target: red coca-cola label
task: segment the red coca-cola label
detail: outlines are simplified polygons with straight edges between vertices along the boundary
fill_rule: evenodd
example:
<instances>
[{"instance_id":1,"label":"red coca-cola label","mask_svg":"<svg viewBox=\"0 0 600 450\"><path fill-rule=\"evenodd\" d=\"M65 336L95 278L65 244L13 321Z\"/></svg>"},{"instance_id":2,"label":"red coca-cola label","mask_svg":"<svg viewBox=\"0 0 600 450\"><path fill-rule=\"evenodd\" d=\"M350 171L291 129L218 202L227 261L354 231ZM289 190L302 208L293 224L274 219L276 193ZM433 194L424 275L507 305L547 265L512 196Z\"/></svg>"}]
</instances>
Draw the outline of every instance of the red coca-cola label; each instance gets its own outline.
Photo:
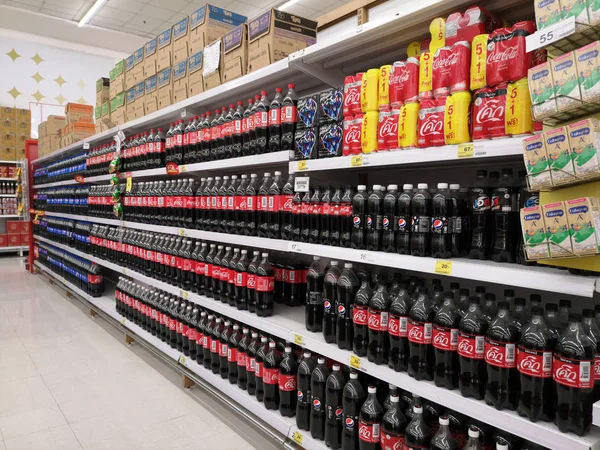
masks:
<instances>
[{"instance_id":1,"label":"red coca-cola label","mask_svg":"<svg viewBox=\"0 0 600 450\"><path fill-rule=\"evenodd\" d=\"M531 68L533 52L526 52L526 45L525 41L527 36L535 31L535 24L531 21L524 21L517 23L511 27L501 28L496 29L490 33L488 37L486 67L486 81L489 86L495 86L503 82L518 80L527 76L528 69Z\"/></svg>"},{"instance_id":2,"label":"red coca-cola label","mask_svg":"<svg viewBox=\"0 0 600 450\"><path fill-rule=\"evenodd\" d=\"M293 195L281 195L280 198L280 210L284 212L289 212L290 214L293 210Z\"/></svg>"},{"instance_id":3,"label":"red coca-cola label","mask_svg":"<svg viewBox=\"0 0 600 450\"><path fill-rule=\"evenodd\" d=\"M237 349L234 347L228 346L227 353L227 358L228 362L232 363L237 362Z\"/></svg>"},{"instance_id":4,"label":"red coca-cola label","mask_svg":"<svg viewBox=\"0 0 600 450\"><path fill-rule=\"evenodd\" d=\"M205 338L204 334L200 332L197 332L196 342L199 346L203 347L204 342L204 338Z\"/></svg>"},{"instance_id":5,"label":"red coca-cola label","mask_svg":"<svg viewBox=\"0 0 600 450\"><path fill-rule=\"evenodd\" d=\"M247 354L243 352L239 351L237 353L237 364L240 368L241 367L247 368L248 361Z\"/></svg>"},{"instance_id":6,"label":"red coca-cola label","mask_svg":"<svg viewBox=\"0 0 600 450\"><path fill-rule=\"evenodd\" d=\"M274 282L275 284L274 276L258 276L257 274L256 279L256 290L259 292L270 292L274 291Z\"/></svg>"},{"instance_id":7,"label":"red coca-cola label","mask_svg":"<svg viewBox=\"0 0 600 450\"><path fill-rule=\"evenodd\" d=\"M483 335L474 335L466 333L459 332L458 345L458 352L461 356L472 359L484 359L485 355L485 339Z\"/></svg>"},{"instance_id":8,"label":"red coca-cola label","mask_svg":"<svg viewBox=\"0 0 600 450\"><path fill-rule=\"evenodd\" d=\"M505 117L506 110L507 83L502 83L494 88L486 87L475 91L473 98L471 132L473 140L496 138L506 136Z\"/></svg>"},{"instance_id":9,"label":"red coca-cola label","mask_svg":"<svg viewBox=\"0 0 600 450\"><path fill-rule=\"evenodd\" d=\"M444 128L444 119L446 100L445 98L439 98L437 99L425 99L420 102L418 121L418 147L423 148L435 146L441 146L445 145Z\"/></svg>"},{"instance_id":10,"label":"red coca-cola label","mask_svg":"<svg viewBox=\"0 0 600 450\"><path fill-rule=\"evenodd\" d=\"M354 305L353 308L353 323L356 325L367 325L368 323L368 308L364 306L358 305Z\"/></svg>"},{"instance_id":11,"label":"red coca-cola label","mask_svg":"<svg viewBox=\"0 0 600 450\"><path fill-rule=\"evenodd\" d=\"M398 148L398 126L400 114L400 109L392 109L392 110L379 113L378 134L378 149L379 151L395 149Z\"/></svg>"},{"instance_id":12,"label":"red coca-cola label","mask_svg":"<svg viewBox=\"0 0 600 450\"><path fill-rule=\"evenodd\" d=\"M256 281L256 275L254 274L247 274L247 288L250 289L256 289L257 282Z\"/></svg>"},{"instance_id":13,"label":"red coca-cola label","mask_svg":"<svg viewBox=\"0 0 600 450\"><path fill-rule=\"evenodd\" d=\"M404 436L400 436L389 434L382 430L381 437L381 450L404 450Z\"/></svg>"},{"instance_id":14,"label":"red coca-cola label","mask_svg":"<svg viewBox=\"0 0 600 450\"><path fill-rule=\"evenodd\" d=\"M257 202L258 204L257 197L255 196L246 196L246 211L256 211L258 208Z\"/></svg>"},{"instance_id":15,"label":"red coca-cola label","mask_svg":"<svg viewBox=\"0 0 600 450\"><path fill-rule=\"evenodd\" d=\"M584 389L588 389L593 387L592 365L595 363L591 360L575 360L561 356L555 353L553 356L553 378L555 382L571 388Z\"/></svg>"},{"instance_id":16,"label":"red coca-cola label","mask_svg":"<svg viewBox=\"0 0 600 450\"><path fill-rule=\"evenodd\" d=\"M255 113L254 118L254 124L255 128L266 128L268 124L268 115L267 111L259 111Z\"/></svg>"},{"instance_id":17,"label":"red coca-cola label","mask_svg":"<svg viewBox=\"0 0 600 450\"><path fill-rule=\"evenodd\" d=\"M374 331L387 332L388 330L388 323L389 313L386 311L380 311L369 308L368 313L368 328Z\"/></svg>"},{"instance_id":18,"label":"red coca-cola label","mask_svg":"<svg viewBox=\"0 0 600 450\"><path fill-rule=\"evenodd\" d=\"M515 343L500 342L486 337L484 345L485 359L486 363L490 365L502 368L516 368L516 347Z\"/></svg>"},{"instance_id":19,"label":"red coca-cola label","mask_svg":"<svg viewBox=\"0 0 600 450\"><path fill-rule=\"evenodd\" d=\"M220 270L220 280L226 282L228 282L229 281L230 271L228 268L222 267Z\"/></svg>"},{"instance_id":20,"label":"red coca-cola label","mask_svg":"<svg viewBox=\"0 0 600 450\"><path fill-rule=\"evenodd\" d=\"M342 147L342 153L345 157L351 154L360 154L362 151L361 145L362 123L362 114L360 118L352 117L347 117L343 123L343 129L344 131Z\"/></svg>"},{"instance_id":21,"label":"red coca-cola label","mask_svg":"<svg viewBox=\"0 0 600 450\"><path fill-rule=\"evenodd\" d=\"M212 340L210 336L208 335L204 335L203 346L206 349L211 350L212 348Z\"/></svg>"},{"instance_id":22,"label":"red coca-cola label","mask_svg":"<svg viewBox=\"0 0 600 450\"><path fill-rule=\"evenodd\" d=\"M225 357L225 359L228 355L228 345L226 344L221 343L220 345L219 354L221 357Z\"/></svg>"},{"instance_id":23,"label":"red coca-cola label","mask_svg":"<svg viewBox=\"0 0 600 450\"><path fill-rule=\"evenodd\" d=\"M408 341L419 344L431 344L432 340L432 323L426 322L417 321L409 318L408 325Z\"/></svg>"},{"instance_id":24,"label":"red coca-cola label","mask_svg":"<svg viewBox=\"0 0 600 450\"><path fill-rule=\"evenodd\" d=\"M198 334L196 329L192 327L190 327L189 329L188 327L187 336L188 338L191 342L195 342L197 338L197 334ZM154 314L154 311L151 312Z\"/></svg>"},{"instance_id":25,"label":"red coca-cola label","mask_svg":"<svg viewBox=\"0 0 600 450\"><path fill-rule=\"evenodd\" d=\"M90 275L92 274L88 275L88 283L91 284L99 284L103 282L103 276L101 275Z\"/></svg>"},{"instance_id":26,"label":"red coca-cola label","mask_svg":"<svg viewBox=\"0 0 600 450\"><path fill-rule=\"evenodd\" d=\"M398 61L393 63L389 81L389 95L391 108L397 109L405 103L416 102L418 98L419 60L413 56L404 61Z\"/></svg>"},{"instance_id":27,"label":"red coca-cola label","mask_svg":"<svg viewBox=\"0 0 600 450\"><path fill-rule=\"evenodd\" d=\"M246 363L246 368L249 373L255 373L256 375L256 359L252 357L248 356L247 356L246 360L247 364Z\"/></svg>"},{"instance_id":28,"label":"red coca-cola label","mask_svg":"<svg viewBox=\"0 0 600 450\"><path fill-rule=\"evenodd\" d=\"M235 275L235 286L238 287L246 287L246 286L248 282L248 273L246 272L236 272Z\"/></svg>"},{"instance_id":29,"label":"red coca-cola label","mask_svg":"<svg viewBox=\"0 0 600 450\"><path fill-rule=\"evenodd\" d=\"M350 217L352 214L352 204L350 203L341 203L340 206L340 210L339 215L342 217Z\"/></svg>"},{"instance_id":30,"label":"red coca-cola label","mask_svg":"<svg viewBox=\"0 0 600 450\"><path fill-rule=\"evenodd\" d=\"M295 375L281 374L280 372L278 382L279 386L279 390L287 392L295 391L297 388L297 376Z\"/></svg>"},{"instance_id":31,"label":"red coca-cola label","mask_svg":"<svg viewBox=\"0 0 600 450\"><path fill-rule=\"evenodd\" d=\"M434 347L440 350L449 351L457 351L458 347L458 338L459 330L455 328L449 328L434 324L433 327L433 334L432 343Z\"/></svg>"},{"instance_id":32,"label":"red coca-cola label","mask_svg":"<svg viewBox=\"0 0 600 450\"><path fill-rule=\"evenodd\" d=\"M277 195L269 195L267 198L267 211L270 212L279 212L281 208L281 196Z\"/></svg>"},{"instance_id":33,"label":"red coca-cola label","mask_svg":"<svg viewBox=\"0 0 600 450\"><path fill-rule=\"evenodd\" d=\"M274 125L280 125L281 123L281 112L280 108L273 108L269 110L269 126Z\"/></svg>"},{"instance_id":34,"label":"red coca-cola label","mask_svg":"<svg viewBox=\"0 0 600 450\"><path fill-rule=\"evenodd\" d=\"M261 378L263 378L264 366L264 364L263 363L256 360L254 360L255 362L255 376L260 379Z\"/></svg>"},{"instance_id":35,"label":"red coca-cola label","mask_svg":"<svg viewBox=\"0 0 600 450\"><path fill-rule=\"evenodd\" d=\"M281 107L281 123L296 123L297 119L297 107L294 105L286 105Z\"/></svg>"},{"instance_id":36,"label":"red coca-cola label","mask_svg":"<svg viewBox=\"0 0 600 450\"><path fill-rule=\"evenodd\" d=\"M214 279L219 280L220 278L220 266L216 265L212 265L211 277Z\"/></svg>"},{"instance_id":37,"label":"red coca-cola label","mask_svg":"<svg viewBox=\"0 0 600 450\"><path fill-rule=\"evenodd\" d=\"M388 331L388 335L396 337L402 337L406 338L408 335L408 317L404 316L398 316L391 314L389 316Z\"/></svg>"},{"instance_id":38,"label":"red coca-cola label","mask_svg":"<svg viewBox=\"0 0 600 450\"><path fill-rule=\"evenodd\" d=\"M600 354L596 354L595 356L594 365L594 381L599 380L600 380Z\"/></svg>"},{"instance_id":39,"label":"red coca-cola label","mask_svg":"<svg viewBox=\"0 0 600 450\"><path fill-rule=\"evenodd\" d=\"M547 351L530 349L522 346L519 346L517 350L517 364L516 366L519 372L526 375L538 378L548 378L552 377L552 351Z\"/></svg>"},{"instance_id":40,"label":"red coca-cola label","mask_svg":"<svg viewBox=\"0 0 600 450\"><path fill-rule=\"evenodd\" d=\"M362 113L361 102L361 95L362 75L346 76L344 83L344 95L343 112L345 118L351 115Z\"/></svg>"},{"instance_id":41,"label":"red coca-cola label","mask_svg":"<svg viewBox=\"0 0 600 450\"><path fill-rule=\"evenodd\" d=\"M359 419L359 440L369 443L379 443L381 438L380 435L380 423L372 423L364 421L361 419Z\"/></svg>"},{"instance_id":42,"label":"red coca-cola label","mask_svg":"<svg viewBox=\"0 0 600 450\"><path fill-rule=\"evenodd\" d=\"M287 276L287 280L289 284L305 284L306 282L307 270L301 270L295 269L297 270L288 270L286 276Z\"/></svg>"},{"instance_id":43,"label":"red coca-cola label","mask_svg":"<svg viewBox=\"0 0 600 450\"><path fill-rule=\"evenodd\" d=\"M464 41L460 41L451 46L443 47L437 50L434 56L432 67L432 80L433 92L435 97L445 97L455 92L465 91L469 90L470 82L470 73L471 51L469 42Z\"/></svg>"}]
</instances>

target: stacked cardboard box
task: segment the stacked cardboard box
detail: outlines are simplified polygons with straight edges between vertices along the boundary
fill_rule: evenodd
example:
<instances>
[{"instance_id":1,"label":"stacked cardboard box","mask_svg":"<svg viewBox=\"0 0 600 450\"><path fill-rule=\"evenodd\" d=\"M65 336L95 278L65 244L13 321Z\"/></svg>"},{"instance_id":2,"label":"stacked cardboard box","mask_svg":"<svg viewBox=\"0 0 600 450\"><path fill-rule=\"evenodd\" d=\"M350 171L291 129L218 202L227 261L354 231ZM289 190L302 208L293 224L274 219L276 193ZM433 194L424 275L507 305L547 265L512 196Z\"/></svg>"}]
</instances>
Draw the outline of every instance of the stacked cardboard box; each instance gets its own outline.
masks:
<instances>
[{"instance_id":1,"label":"stacked cardboard box","mask_svg":"<svg viewBox=\"0 0 600 450\"><path fill-rule=\"evenodd\" d=\"M66 125L61 131L61 135L60 148L70 145L94 134L96 130L93 121L93 107L89 105L71 103L67 103L65 109Z\"/></svg>"},{"instance_id":2,"label":"stacked cardboard box","mask_svg":"<svg viewBox=\"0 0 600 450\"><path fill-rule=\"evenodd\" d=\"M125 98L127 82L126 81L126 60L122 61L119 61L110 72L110 86L109 90L110 98L110 105L108 114L110 115L110 121L112 125L120 125L124 124L126 120L125 107ZM134 62L133 55L127 59L128 60L133 72ZM133 73L130 77L134 80Z\"/></svg>"},{"instance_id":3,"label":"stacked cardboard box","mask_svg":"<svg viewBox=\"0 0 600 450\"><path fill-rule=\"evenodd\" d=\"M29 222L21 221L16 221L6 220L6 227L7 235L0 235L0 236L4 236L4 239L0 238L0 247L5 246L11 247L18 246L24 246L29 244ZM7 244L2 245L3 241Z\"/></svg>"},{"instance_id":4,"label":"stacked cardboard box","mask_svg":"<svg viewBox=\"0 0 600 450\"><path fill-rule=\"evenodd\" d=\"M27 109L21 109L6 107L1 107L0 112L0 160L16 161L25 157L25 141L30 138L31 128L31 112Z\"/></svg>"},{"instance_id":5,"label":"stacked cardboard box","mask_svg":"<svg viewBox=\"0 0 600 450\"><path fill-rule=\"evenodd\" d=\"M95 130L97 134L104 131L103 123L102 118L102 108L104 104L110 102L110 82L109 78L102 77L97 80L96 85L96 95L95 110L94 114L95 118Z\"/></svg>"},{"instance_id":6,"label":"stacked cardboard box","mask_svg":"<svg viewBox=\"0 0 600 450\"><path fill-rule=\"evenodd\" d=\"M65 116L49 115L46 121L42 122L38 127L38 153L40 157L52 153L60 148L61 148L61 136L60 134L67 124Z\"/></svg>"}]
</instances>

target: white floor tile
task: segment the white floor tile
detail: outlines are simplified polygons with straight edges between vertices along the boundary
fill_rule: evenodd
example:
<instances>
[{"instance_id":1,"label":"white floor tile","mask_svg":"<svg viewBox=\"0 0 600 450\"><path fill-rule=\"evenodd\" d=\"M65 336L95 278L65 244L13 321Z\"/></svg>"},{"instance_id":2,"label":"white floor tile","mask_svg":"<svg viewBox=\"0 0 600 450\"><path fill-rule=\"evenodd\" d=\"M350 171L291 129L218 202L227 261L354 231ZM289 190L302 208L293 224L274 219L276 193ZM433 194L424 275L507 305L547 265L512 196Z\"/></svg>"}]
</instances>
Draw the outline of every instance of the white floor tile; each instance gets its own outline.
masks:
<instances>
[{"instance_id":1,"label":"white floor tile","mask_svg":"<svg viewBox=\"0 0 600 450\"><path fill-rule=\"evenodd\" d=\"M28 378L14 380L0 384L0 417L8 416L21 413L30 410L34 410L56 406L54 398L41 377L37 376Z\"/></svg>"},{"instance_id":2,"label":"white floor tile","mask_svg":"<svg viewBox=\"0 0 600 450\"><path fill-rule=\"evenodd\" d=\"M54 405L55 406L32 410L29 410L6 416L0 418L0 430L6 442L7 441L14 438L60 426L61 425L66 425L66 421L58 406Z\"/></svg>"},{"instance_id":3,"label":"white floor tile","mask_svg":"<svg viewBox=\"0 0 600 450\"><path fill-rule=\"evenodd\" d=\"M22 450L26 449L47 450L74 450L82 448L69 425L65 425L48 429L18 437L9 439L5 442L7 450Z\"/></svg>"}]
</instances>

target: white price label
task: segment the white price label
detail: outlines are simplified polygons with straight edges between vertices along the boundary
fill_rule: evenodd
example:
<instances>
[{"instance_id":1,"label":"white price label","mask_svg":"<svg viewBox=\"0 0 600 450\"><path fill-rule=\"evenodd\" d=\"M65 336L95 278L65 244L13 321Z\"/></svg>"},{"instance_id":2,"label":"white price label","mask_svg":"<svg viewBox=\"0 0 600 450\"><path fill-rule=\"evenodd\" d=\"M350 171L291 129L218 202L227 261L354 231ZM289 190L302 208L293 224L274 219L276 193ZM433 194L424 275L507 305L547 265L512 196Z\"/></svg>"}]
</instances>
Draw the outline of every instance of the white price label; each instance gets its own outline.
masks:
<instances>
[{"instance_id":1,"label":"white price label","mask_svg":"<svg viewBox=\"0 0 600 450\"><path fill-rule=\"evenodd\" d=\"M121 141L122 143L125 139L125 135L123 131L119 131L117 134L117 135Z\"/></svg>"},{"instance_id":2,"label":"white price label","mask_svg":"<svg viewBox=\"0 0 600 450\"><path fill-rule=\"evenodd\" d=\"M372 254L368 252L362 252L360 255L360 262L370 263L374 263L375 261Z\"/></svg>"},{"instance_id":3,"label":"white price label","mask_svg":"<svg viewBox=\"0 0 600 450\"><path fill-rule=\"evenodd\" d=\"M86 143L83 144L83 149L85 150L89 150L90 146L90 144L86 142Z\"/></svg>"},{"instance_id":4,"label":"white price label","mask_svg":"<svg viewBox=\"0 0 600 450\"><path fill-rule=\"evenodd\" d=\"M301 244L299 243L291 243L289 247L290 249L290 251L297 252L302 252L301 248Z\"/></svg>"},{"instance_id":5,"label":"white price label","mask_svg":"<svg viewBox=\"0 0 600 450\"><path fill-rule=\"evenodd\" d=\"M310 177L296 177L295 180L295 186L294 188L296 192L309 192L309 189Z\"/></svg>"},{"instance_id":6,"label":"white price label","mask_svg":"<svg viewBox=\"0 0 600 450\"><path fill-rule=\"evenodd\" d=\"M542 29L526 37L526 51L530 52L543 47L549 45L574 33L576 25L574 16L568 18L548 27Z\"/></svg>"},{"instance_id":7,"label":"white price label","mask_svg":"<svg viewBox=\"0 0 600 450\"><path fill-rule=\"evenodd\" d=\"M182 109L181 112L181 118L185 118L187 115L187 111L184 109Z\"/></svg>"}]
</instances>

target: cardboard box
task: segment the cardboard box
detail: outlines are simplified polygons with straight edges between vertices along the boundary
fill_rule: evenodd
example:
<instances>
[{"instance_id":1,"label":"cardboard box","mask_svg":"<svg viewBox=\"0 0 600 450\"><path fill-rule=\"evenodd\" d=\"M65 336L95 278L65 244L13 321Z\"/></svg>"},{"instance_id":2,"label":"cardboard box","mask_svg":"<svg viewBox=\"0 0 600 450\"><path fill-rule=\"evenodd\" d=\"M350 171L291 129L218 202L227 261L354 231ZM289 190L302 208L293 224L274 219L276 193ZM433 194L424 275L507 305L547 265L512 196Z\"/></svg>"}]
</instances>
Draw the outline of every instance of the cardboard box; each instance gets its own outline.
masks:
<instances>
[{"instance_id":1,"label":"cardboard box","mask_svg":"<svg viewBox=\"0 0 600 450\"><path fill-rule=\"evenodd\" d=\"M17 134L25 135L30 136L31 134L31 122L29 121L19 121L15 123L14 132Z\"/></svg>"},{"instance_id":2,"label":"cardboard box","mask_svg":"<svg viewBox=\"0 0 600 450\"><path fill-rule=\"evenodd\" d=\"M60 148L61 148L60 142L60 138L61 137L56 134L55 135L51 135L47 136L48 142L49 153L52 153Z\"/></svg>"},{"instance_id":3,"label":"cardboard box","mask_svg":"<svg viewBox=\"0 0 600 450\"><path fill-rule=\"evenodd\" d=\"M22 221L7 220L6 223L6 230L8 234L20 234L22 229L21 225Z\"/></svg>"},{"instance_id":4,"label":"cardboard box","mask_svg":"<svg viewBox=\"0 0 600 450\"><path fill-rule=\"evenodd\" d=\"M290 54L316 43L317 33L317 22L284 12L279 10L271 9L249 22L248 27L248 73L285 58Z\"/></svg>"},{"instance_id":5,"label":"cardboard box","mask_svg":"<svg viewBox=\"0 0 600 450\"><path fill-rule=\"evenodd\" d=\"M173 103L176 103L187 98L188 98L188 77L187 66L188 62L187 59L175 64L173 67Z\"/></svg>"},{"instance_id":6,"label":"cardboard box","mask_svg":"<svg viewBox=\"0 0 600 450\"><path fill-rule=\"evenodd\" d=\"M135 118L139 118L145 116L145 85L144 81L143 81L135 85Z\"/></svg>"},{"instance_id":7,"label":"cardboard box","mask_svg":"<svg viewBox=\"0 0 600 450\"><path fill-rule=\"evenodd\" d=\"M161 109L167 106L169 106L173 103L172 98L172 70L170 67L159 72L157 76L158 96L158 109Z\"/></svg>"},{"instance_id":8,"label":"cardboard box","mask_svg":"<svg viewBox=\"0 0 600 450\"><path fill-rule=\"evenodd\" d=\"M0 146L0 160L9 161L16 161L16 148L13 146Z\"/></svg>"},{"instance_id":9,"label":"cardboard box","mask_svg":"<svg viewBox=\"0 0 600 450\"><path fill-rule=\"evenodd\" d=\"M20 246L21 239L20 234L9 234L7 235L8 243L7 247L16 247Z\"/></svg>"},{"instance_id":10,"label":"cardboard box","mask_svg":"<svg viewBox=\"0 0 600 450\"><path fill-rule=\"evenodd\" d=\"M8 245L8 235L6 234L0 234L0 247L7 247Z\"/></svg>"},{"instance_id":11,"label":"cardboard box","mask_svg":"<svg viewBox=\"0 0 600 450\"><path fill-rule=\"evenodd\" d=\"M125 99L125 92L122 92L112 99L110 108L111 120L115 125L121 125L126 122Z\"/></svg>"},{"instance_id":12,"label":"cardboard box","mask_svg":"<svg viewBox=\"0 0 600 450\"><path fill-rule=\"evenodd\" d=\"M30 235L28 234L23 233L21 234L20 235L20 245L23 246L28 246L30 242Z\"/></svg>"},{"instance_id":13,"label":"cardboard box","mask_svg":"<svg viewBox=\"0 0 600 450\"><path fill-rule=\"evenodd\" d=\"M200 93L204 91L203 78L203 51L199 51L199 52L191 56L188 60L188 96L191 97Z\"/></svg>"},{"instance_id":14,"label":"cardboard box","mask_svg":"<svg viewBox=\"0 0 600 450\"><path fill-rule=\"evenodd\" d=\"M222 82L224 83L242 76L247 73L248 57L247 24L241 24L223 36L223 69Z\"/></svg>"},{"instance_id":15,"label":"cardboard box","mask_svg":"<svg viewBox=\"0 0 600 450\"><path fill-rule=\"evenodd\" d=\"M574 255L585 255L596 254L600 252L600 214L598 210L598 203L596 197L585 197L565 201L565 203L573 251Z\"/></svg>"},{"instance_id":16,"label":"cardboard box","mask_svg":"<svg viewBox=\"0 0 600 450\"><path fill-rule=\"evenodd\" d=\"M189 54L189 18L188 16L174 25L172 29L173 31L172 35L173 43L173 66L183 61L187 61Z\"/></svg>"},{"instance_id":17,"label":"cardboard box","mask_svg":"<svg viewBox=\"0 0 600 450\"><path fill-rule=\"evenodd\" d=\"M47 121L43 121L45 122L41 122L38 126L38 139L40 140L47 136Z\"/></svg>"},{"instance_id":18,"label":"cardboard box","mask_svg":"<svg viewBox=\"0 0 600 450\"><path fill-rule=\"evenodd\" d=\"M218 86L221 84L221 74L223 70L223 61L221 53L222 43L221 39L219 39L205 47L203 54L203 73L204 89L205 91Z\"/></svg>"},{"instance_id":19,"label":"cardboard box","mask_svg":"<svg viewBox=\"0 0 600 450\"><path fill-rule=\"evenodd\" d=\"M600 43L596 41L585 46L575 50L575 55L578 74L578 81L581 92L582 99L587 102L596 102L600 97L600 84L599 80L600 70Z\"/></svg>"},{"instance_id":20,"label":"cardboard box","mask_svg":"<svg viewBox=\"0 0 600 450\"><path fill-rule=\"evenodd\" d=\"M158 96L157 75L154 75L145 80L145 99L144 97L145 105L145 114L149 114L158 110Z\"/></svg>"},{"instance_id":21,"label":"cardboard box","mask_svg":"<svg viewBox=\"0 0 600 450\"><path fill-rule=\"evenodd\" d=\"M145 78L144 73L144 47L141 47L133 53L134 63L134 68L133 72L135 81L135 84L137 84L144 81Z\"/></svg>"},{"instance_id":22,"label":"cardboard box","mask_svg":"<svg viewBox=\"0 0 600 450\"><path fill-rule=\"evenodd\" d=\"M107 102L102 105L102 121L103 127L102 131L105 131L115 126L114 122L112 121L111 112L111 102Z\"/></svg>"},{"instance_id":23,"label":"cardboard box","mask_svg":"<svg viewBox=\"0 0 600 450\"><path fill-rule=\"evenodd\" d=\"M17 122L22 121L26 121L31 122L31 111L28 109L16 109L15 116Z\"/></svg>"},{"instance_id":24,"label":"cardboard box","mask_svg":"<svg viewBox=\"0 0 600 450\"><path fill-rule=\"evenodd\" d=\"M581 95L578 77L578 73L575 61L575 55L573 51L553 58L550 62L554 84L554 94L556 97L556 103L559 112L569 110L581 105Z\"/></svg>"},{"instance_id":25,"label":"cardboard box","mask_svg":"<svg viewBox=\"0 0 600 450\"><path fill-rule=\"evenodd\" d=\"M0 108L0 120L8 119L9 120L16 120L16 108L6 107L4 107L4 106Z\"/></svg>"},{"instance_id":26,"label":"cardboard box","mask_svg":"<svg viewBox=\"0 0 600 450\"><path fill-rule=\"evenodd\" d=\"M5 132L1 134L0 135L0 146L3 147L16 147L16 137L15 133L11 132Z\"/></svg>"},{"instance_id":27,"label":"cardboard box","mask_svg":"<svg viewBox=\"0 0 600 450\"><path fill-rule=\"evenodd\" d=\"M80 104L74 103L67 103L65 108L67 124L68 123L82 122L87 123L93 123L93 106L89 105Z\"/></svg>"},{"instance_id":28,"label":"cardboard box","mask_svg":"<svg viewBox=\"0 0 600 450\"><path fill-rule=\"evenodd\" d=\"M157 40L157 45L158 49L157 56L157 72L161 72L168 68L170 68L172 64L172 52L173 48L172 41L172 28L169 28L158 35Z\"/></svg>"},{"instance_id":29,"label":"cardboard box","mask_svg":"<svg viewBox=\"0 0 600 450\"><path fill-rule=\"evenodd\" d=\"M28 139L30 139L30 137L27 133L27 135L23 134L18 134L17 133L15 141L16 140L15 148L18 150L24 150L25 148L25 144Z\"/></svg>"},{"instance_id":30,"label":"cardboard box","mask_svg":"<svg viewBox=\"0 0 600 450\"><path fill-rule=\"evenodd\" d=\"M246 22L247 17L222 8L217 7L209 4L205 4L190 15L189 26L189 54L194 55L201 51L208 45L220 38L233 28Z\"/></svg>"},{"instance_id":31,"label":"cardboard box","mask_svg":"<svg viewBox=\"0 0 600 450\"><path fill-rule=\"evenodd\" d=\"M135 120L135 99L136 101L135 92L135 86L126 92L125 101L126 102L125 107L126 112L125 121Z\"/></svg>"},{"instance_id":32,"label":"cardboard box","mask_svg":"<svg viewBox=\"0 0 600 450\"><path fill-rule=\"evenodd\" d=\"M21 233L24 234L28 234L30 231L30 222L21 221Z\"/></svg>"},{"instance_id":33,"label":"cardboard box","mask_svg":"<svg viewBox=\"0 0 600 450\"><path fill-rule=\"evenodd\" d=\"M46 136L54 135L58 134L59 130L65 127L67 123L65 116L48 115L46 123Z\"/></svg>"},{"instance_id":34,"label":"cardboard box","mask_svg":"<svg viewBox=\"0 0 600 450\"><path fill-rule=\"evenodd\" d=\"M157 74L157 38L155 37L145 44L144 49L144 56L143 69L144 81L148 78Z\"/></svg>"},{"instance_id":35,"label":"cardboard box","mask_svg":"<svg viewBox=\"0 0 600 450\"><path fill-rule=\"evenodd\" d=\"M110 84L109 95L112 99L125 90L125 61L119 61L115 66L110 72Z\"/></svg>"},{"instance_id":36,"label":"cardboard box","mask_svg":"<svg viewBox=\"0 0 600 450\"><path fill-rule=\"evenodd\" d=\"M96 83L96 106L100 106L104 103L110 99L109 89L110 82L109 78L101 77L103 78L98 79Z\"/></svg>"},{"instance_id":37,"label":"cardboard box","mask_svg":"<svg viewBox=\"0 0 600 450\"><path fill-rule=\"evenodd\" d=\"M15 120L11 120L11 119L6 118L4 119L0 119L0 133L13 132L14 134L16 124Z\"/></svg>"},{"instance_id":38,"label":"cardboard box","mask_svg":"<svg viewBox=\"0 0 600 450\"><path fill-rule=\"evenodd\" d=\"M134 62L134 58L133 54L125 59L125 89L128 90L132 88L135 84Z\"/></svg>"}]
</instances>

